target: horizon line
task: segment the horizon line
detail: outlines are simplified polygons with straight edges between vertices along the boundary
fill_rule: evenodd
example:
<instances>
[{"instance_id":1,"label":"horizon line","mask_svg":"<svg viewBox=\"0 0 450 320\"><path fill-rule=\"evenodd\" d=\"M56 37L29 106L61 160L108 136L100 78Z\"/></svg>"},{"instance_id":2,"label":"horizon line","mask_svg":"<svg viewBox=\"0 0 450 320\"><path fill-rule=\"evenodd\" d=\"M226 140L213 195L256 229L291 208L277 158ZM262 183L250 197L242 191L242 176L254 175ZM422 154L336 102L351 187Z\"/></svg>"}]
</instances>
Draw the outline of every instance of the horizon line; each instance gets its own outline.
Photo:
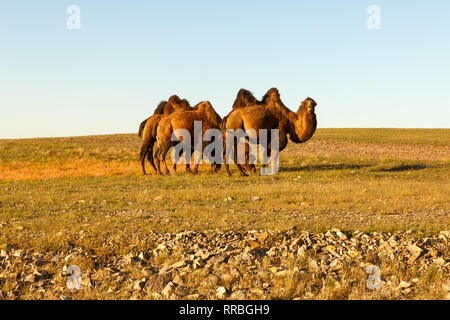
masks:
<instances>
[{"instance_id":1,"label":"horizon line","mask_svg":"<svg viewBox=\"0 0 450 320\"><path fill-rule=\"evenodd\" d=\"M37 139L66 138L72 138L93 137L98 136L121 135L127 135L136 134L137 137L137 132L118 132L116 133L96 133L84 135L50 136L38 136L28 137L6 138L0 137L0 141L3 140L22 140ZM347 129L376 129L380 130L384 129L395 130L450 130L450 128L436 127L419 127L415 128L409 127L325 127L323 128L317 128L317 130L326 129L340 129L344 130Z\"/></svg>"}]
</instances>

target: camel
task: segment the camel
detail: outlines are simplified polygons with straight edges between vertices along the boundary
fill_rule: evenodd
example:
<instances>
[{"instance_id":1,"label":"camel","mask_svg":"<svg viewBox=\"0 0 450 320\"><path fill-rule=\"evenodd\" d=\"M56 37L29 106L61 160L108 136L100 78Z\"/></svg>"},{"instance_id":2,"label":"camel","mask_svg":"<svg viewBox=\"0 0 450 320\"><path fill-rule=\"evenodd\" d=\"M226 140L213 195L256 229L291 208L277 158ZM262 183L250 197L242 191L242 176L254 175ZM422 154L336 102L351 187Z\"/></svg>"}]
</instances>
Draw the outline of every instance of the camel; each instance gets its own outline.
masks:
<instances>
[{"instance_id":1,"label":"camel","mask_svg":"<svg viewBox=\"0 0 450 320\"><path fill-rule=\"evenodd\" d=\"M161 102L157 108L152 116L145 120L141 123L138 135L142 137L142 144L140 154L140 158L142 170L143 174L146 175L145 162L146 157L155 171L157 170L154 163L153 154L153 147L156 140L157 128L160 121L164 118L175 112L188 110L191 108L189 103L186 99L181 100L177 95L172 95L167 102ZM143 126L141 131L142 124Z\"/></svg>"},{"instance_id":2,"label":"camel","mask_svg":"<svg viewBox=\"0 0 450 320\"><path fill-rule=\"evenodd\" d=\"M164 109L167 103L167 101L161 101L155 110L153 114L154 115L160 114L160 115L164 113ZM150 117L141 122L138 132L138 137L142 137L142 134L147 121L151 118Z\"/></svg>"},{"instance_id":3,"label":"camel","mask_svg":"<svg viewBox=\"0 0 450 320\"><path fill-rule=\"evenodd\" d=\"M244 108L250 106L263 106L265 101L260 101L255 98L253 94L249 90L241 88L238 93L234 102L232 106L232 110L228 115L223 118L220 128L222 132L223 137L225 137L226 131L225 125L228 117L230 113L234 110L240 108ZM256 172L256 166L250 163L249 156L249 148L247 144L245 147L245 158L246 156L245 163L242 165L251 172L254 173ZM225 138L224 143L223 154L225 158L226 145L225 147Z\"/></svg>"},{"instance_id":4,"label":"camel","mask_svg":"<svg viewBox=\"0 0 450 320\"><path fill-rule=\"evenodd\" d=\"M279 129L278 151L284 150L288 142L287 134L292 142L297 143L302 143L308 141L313 135L317 126L317 121L315 113L315 108L317 104L314 100L308 97L299 106L297 113L290 110L282 103L279 92L276 88L271 88L265 95L262 101L265 106L254 106L242 108L238 108L232 111L228 116L225 124L223 125L226 130L233 130L242 129L246 132L250 129L254 129L257 133L261 129L271 130L272 129ZM247 175L241 165L236 160L237 158L236 151L234 155L235 163L243 177ZM226 174L231 175L227 161L225 161ZM267 154L270 157L271 150L270 145L270 141L268 141Z\"/></svg>"},{"instance_id":5,"label":"camel","mask_svg":"<svg viewBox=\"0 0 450 320\"><path fill-rule=\"evenodd\" d=\"M186 130L190 133L191 141L191 147L194 147L193 143L194 137L194 121L202 121L202 133L209 129L219 129L222 120L212 106L209 101L203 101L190 110L186 111L173 113L161 120L157 128L156 142L154 146L154 153L153 157L155 162L157 174L162 174L161 169L161 161L165 168L165 173L170 173L165 160L166 155L171 146L174 146L183 141L183 137L178 134L177 130L182 129ZM172 133L177 135L178 141L171 141ZM196 162L193 173L198 173L198 164ZM217 164L211 164L211 168L215 171L217 170ZM186 170L190 171L189 164L186 164ZM176 165L174 162L174 170L176 170ZM202 146L204 149L205 145Z\"/></svg>"}]
</instances>

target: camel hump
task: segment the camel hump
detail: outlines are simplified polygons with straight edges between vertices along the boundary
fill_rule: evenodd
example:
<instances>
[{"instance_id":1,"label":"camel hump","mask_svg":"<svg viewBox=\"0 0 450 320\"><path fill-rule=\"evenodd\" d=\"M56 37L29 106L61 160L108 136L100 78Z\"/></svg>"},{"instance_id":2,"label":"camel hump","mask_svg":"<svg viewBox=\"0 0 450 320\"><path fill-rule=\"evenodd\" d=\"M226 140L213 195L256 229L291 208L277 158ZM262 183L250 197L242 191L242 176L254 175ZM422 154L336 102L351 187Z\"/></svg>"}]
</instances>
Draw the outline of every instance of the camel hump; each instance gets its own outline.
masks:
<instances>
[{"instance_id":1,"label":"camel hump","mask_svg":"<svg viewBox=\"0 0 450 320\"><path fill-rule=\"evenodd\" d=\"M195 111L201 109L208 109L212 108L212 107L211 103L207 100L203 101L195 105L192 109L192 111Z\"/></svg>"},{"instance_id":2,"label":"camel hump","mask_svg":"<svg viewBox=\"0 0 450 320\"><path fill-rule=\"evenodd\" d=\"M178 95L173 95L169 97L168 103L172 104L175 103L181 103L181 100Z\"/></svg>"},{"instance_id":3,"label":"camel hump","mask_svg":"<svg viewBox=\"0 0 450 320\"><path fill-rule=\"evenodd\" d=\"M279 90L275 87L271 88L266 92L266 93L263 98L263 102L267 102L267 100L280 100L280 95Z\"/></svg>"},{"instance_id":4,"label":"camel hump","mask_svg":"<svg viewBox=\"0 0 450 320\"><path fill-rule=\"evenodd\" d=\"M258 101L250 91L246 89L242 88L238 91L238 93L232 107L232 109L241 108L248 107L246 106L254 105L258 103Z\"/></svg>"},{"instance_id":5,"label":"camel hump","mask_svg":"<svg viewBox=\"0 0 450 320\"><path fill-rule=\"evenodd\" d=\"M206 100L201 103L204 107L212 108L212 106L210 102L211 101Z\"/></svg>"},{"instance_id":6,"label":"camel hump","mask_svg":"<svg viewBox=\"0 0 450 320\"><path fill-rule=\"evenodd\" d=\"M163 114L165 106L166 106L167 102L168 101L161 101L158 105L153 114L155 115L156 114Z\"/></svg>"},{"instance_id":7,"label":"camel hump","mask_svg":"<svg viewBox=\"0 0 450 320\"><path fill-rule=\"evenodd\" d=\"M182 99L180 103L184 110L185 109L187 110L191 108L189 101L186 99Z\"/></svg>"}]
</instances>

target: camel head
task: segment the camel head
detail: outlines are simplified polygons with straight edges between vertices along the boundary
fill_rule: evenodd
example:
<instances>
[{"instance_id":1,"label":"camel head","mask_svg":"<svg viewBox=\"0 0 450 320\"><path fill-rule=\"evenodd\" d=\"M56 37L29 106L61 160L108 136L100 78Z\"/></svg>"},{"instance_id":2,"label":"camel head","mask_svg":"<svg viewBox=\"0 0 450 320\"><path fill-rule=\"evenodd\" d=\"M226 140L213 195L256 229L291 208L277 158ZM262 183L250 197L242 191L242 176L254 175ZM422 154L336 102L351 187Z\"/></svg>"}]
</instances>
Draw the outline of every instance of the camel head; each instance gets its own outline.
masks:
<instances>
[{"instance_id":1,"label":"camel head","mask_svg":"<svg viewBox=\"0 0 450 320\"><path fill-rule=\"evenodd\" d=\"M317 105L316 101L309 97L302 101L298 111L297 113L298 115L303 114L308 114L316 116L315 115L315 108Z\"/></svg>"}]
</instances>

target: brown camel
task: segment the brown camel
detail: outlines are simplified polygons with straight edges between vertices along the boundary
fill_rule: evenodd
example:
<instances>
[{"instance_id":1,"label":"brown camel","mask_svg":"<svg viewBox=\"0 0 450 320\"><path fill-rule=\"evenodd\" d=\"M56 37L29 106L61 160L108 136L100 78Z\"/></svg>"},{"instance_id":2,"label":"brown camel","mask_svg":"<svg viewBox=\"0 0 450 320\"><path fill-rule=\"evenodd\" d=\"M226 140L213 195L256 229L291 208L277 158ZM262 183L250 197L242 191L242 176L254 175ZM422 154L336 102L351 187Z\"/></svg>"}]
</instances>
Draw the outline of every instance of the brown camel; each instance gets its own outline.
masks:
<instances>
[{"instance_id":1,"label":"brown camel","mask_svg":"<svg viewBox=\"0 0 450 320\"><path fill-rule=\"evenodd\" d=\"M281 151L285 149L288 141L287 135L289 134L289 139L296 143L300 143L308 141L315 132L317 125L315 110L317 103L309 97L302 102L296 113L288 109L282 102L278 90L272 87L263 98L264 107L259 106L240 108L234 110L230 113L224 126L228 130L233 130L242 129L247 132L250 129L254 129L257 133L261 129L278 129L279 133L278 150ZM242 176L246 175L245 171L240 164L236 162L237 156L235 151L234 155L235 163ZM270 156L271 151L270 142L268 138L267 156ZM227 161L225 161L225 167L228 175L231 175Z\"/></svg>"},{"instance_id":2,"label":"brown camel","mask_svg":"<svg viewBox=\"0 0 450 320\"><path fill-rule=\"evenodd\" d=\"M155 110L153 114L153 115L162 114L164 113L164 109L167 103L167 101L161 101ZM147 121L151 118L150 117L141 122L138 132L138 137L142 137L142 134Z\"/></svg>"},{"instance_id":3,"label":"brown camel","mask_svg":"<svg viewBox=\"0 0 450 320\"><path fill-rule=\"evenodd\" d=\"M239 108L243 108L251 106L264 106L264 101L260 101L255 98L253 94L249 90L241 88L238 93L232 107L232 111L226 116L223 119L221 123L220 128L222 132L224 138L226 134L226 130L225 126L227 119L229 115L234 110ZM245 162L242 166L254 174L256 171L256 166L250 163L249 156L249 146L245 144ZM225 138L224 143L223 154L225 158L226 145L225 147Z\"/></svg>"},{"instance_id":4,"label":"brown camel","mask_svg":"<svg viewBox=\"0 0 450 320\"><path fill-rule=\"evenodd\" d=\"M177 130L182 129L186 130L189 132L191 139L191 148L194 148L194 121L202 121L202 133L209 129L218 129L222 120L212 106L209 101L203 101L190 110L186 111L173 113L161 120L157 129L156 142L154 146L154 158L157 174L162 174L160 167L160 163L162 162L165 168L165 173L170 173L165 160L166 155L171 146L174 146L183 141L183 138ZM172 134L176 134L179 141L171 141ZM198 173L198 164L196 163L194 167L194 173ZM217 168L216 164L211 164L212 168L215 172ZM189 164L186 164L186 170L190 171ZM174 170L176 170L176 164L174 164ZM203 148L206 146L203 142Z\"/></svg>"},{"instance_id":5,"label":"brown camel","mask_svg":"<svg viewBox=\"0 0 450 320\"><path fill-rule=\"evenodd\" d=\"M158 124L163 118L168 116L172 113L180 111L185 111L191 108L188 101L184 99L182 100L176 95L172 95L166 103L162 102L155 111L154 115L153 115L144 121L144 126L140 135L142 138L142 144L140 154L140 159L141 163L142 171L144 175L146 174L145 165L145 159L147 158L155 172L156 170L153 157L153 147L156 140L156 136Z\"/></svg>"}]
</instances>

